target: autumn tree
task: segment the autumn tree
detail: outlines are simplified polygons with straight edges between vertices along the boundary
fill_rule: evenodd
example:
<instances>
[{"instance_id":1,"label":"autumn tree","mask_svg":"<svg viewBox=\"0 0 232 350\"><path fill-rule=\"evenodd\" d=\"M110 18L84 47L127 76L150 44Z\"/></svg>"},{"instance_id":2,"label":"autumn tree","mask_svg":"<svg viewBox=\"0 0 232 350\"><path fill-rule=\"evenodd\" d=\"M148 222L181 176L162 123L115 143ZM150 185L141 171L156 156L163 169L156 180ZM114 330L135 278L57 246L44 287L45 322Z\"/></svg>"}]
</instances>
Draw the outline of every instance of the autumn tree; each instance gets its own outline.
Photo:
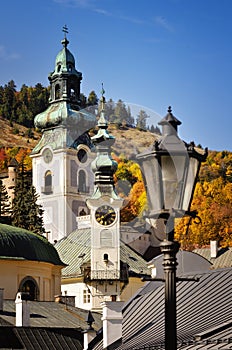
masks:
<instances>
[{"instance_id":1,"label":"autumn tree","mask_svg":"<svg viewBox=\"0 0 232 350\"><path fill-rule=\"evenodd\" d=\"M2 170L6 168L7 166L7 157L6 152L4 147L1 147L0 150L0 170Z\"/></svg>"},{"instance_id":2,"label":"autumn tree","mask_svg":"<svg viewBox=\"0 0 232 350\"><path fill-rule=\"evenodd\" d=\"M146 206L146 195L144 185L142 180L142 176L139 165L130 160L128 160L122 156L117 159L118 163L118 167L115 175L116 185L116 189L118 193L124 200L124 205L122 209L120 214L122 222L128 222L132 220L137 217L141 217L142 213Z\"/></svg>"},{"instance_id":3,"label":"autumn tree","mask_svg":"<svg viewBox=\"0 0 232 350\"><path fill-rule=\"evenodd\" d=\"M1 179L0 181L0 222L3 223L7 223L6 218L10 216L11 212L11 206L8 194L5 186L2 181Z\"/></svg>"},{"instance_id":4,"label":"autumn tree","mask_svg":"<svg viewBox=\"0 0 232 350\"><path fill-rule=\"evenodd\" d=\"M181 243L183 248L187 249L191 249L195 247L199 247L210 244L210 240L217 240L220 246L225 246L232 245L232 183L228 182L226 184L222 177L220 177L209 182L198 183L195 192L192 204L192 210L197 210L199 219L192 220L189 225L189 218L182 219L176 229L176 236Z\"/></svg>"}]
</instances>

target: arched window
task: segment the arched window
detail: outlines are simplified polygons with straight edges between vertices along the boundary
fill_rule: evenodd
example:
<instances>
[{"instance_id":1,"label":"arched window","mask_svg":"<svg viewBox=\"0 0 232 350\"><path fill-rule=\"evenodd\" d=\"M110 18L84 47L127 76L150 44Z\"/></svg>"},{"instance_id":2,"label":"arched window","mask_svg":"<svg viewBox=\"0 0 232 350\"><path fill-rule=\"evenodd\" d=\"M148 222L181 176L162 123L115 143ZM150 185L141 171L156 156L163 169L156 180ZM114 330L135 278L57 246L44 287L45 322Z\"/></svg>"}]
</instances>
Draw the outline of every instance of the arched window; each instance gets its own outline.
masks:
<instances>
[{"instance_id":1,"label":"arched window","mask_svg":"<svg viewBox=\"0 0 232 350\"><path fill-rule=\"evenodd\" d=\"M39 299L39 289L38 285L36 281L33 277L29 276L26 276L21 282L19 286L19 292L24 292L29 293L30 297L30 300L34 301L34 300L38 301Z\"/></svg>"},{"instance_id":2,"label":"arched window","mask_svg":"<svg viewBox=\"0 0 232 350\"><path fill-rule=\"evenodd\" d=\"M55 87L55 98L56 100L61 98L61 95L60 86L58 83Z\"/></svg>"},{"instance_id":3,"label":"arched window","mask_svg":"<svg viewBox=\"0 0 232 350\"><path fill-rule=\"evenodd\" d=\"M86 184L86 175L85 171L81 169L78 174L78 192L88 193L86 192L88 192L88 188Z\"/></svg>"},{"instance_id":4,"label":"arched window","mask_svg":"<svg viewBox=\"0 0 232 350\"><path fill-rule=\"evenodd\" d=\"M46 194L48 194L52 193L52 174L50 170L46 171L44 179L44 186L42 192Z\"/></svg>"}]
</instances>

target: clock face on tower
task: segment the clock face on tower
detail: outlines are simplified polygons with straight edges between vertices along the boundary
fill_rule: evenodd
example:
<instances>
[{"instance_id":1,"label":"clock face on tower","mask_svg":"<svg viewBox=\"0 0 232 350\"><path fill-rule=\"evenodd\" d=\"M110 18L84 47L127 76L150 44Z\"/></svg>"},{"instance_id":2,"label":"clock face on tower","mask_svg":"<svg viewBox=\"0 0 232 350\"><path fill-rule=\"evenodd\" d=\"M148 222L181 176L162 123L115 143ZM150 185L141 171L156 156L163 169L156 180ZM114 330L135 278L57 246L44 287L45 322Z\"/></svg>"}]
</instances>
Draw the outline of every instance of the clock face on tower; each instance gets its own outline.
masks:
<instances>
[{"instance_id":1,"label":"clock face on tower","mask_svg":"<svg viewBox=\"0 0 232 350\"><path fill-rule=\"evenodd\" d=\"M95 218L98 223L104 226L107 226L113 224L116 218L116 213L114 209L111 206L107 205L102 205L96 210L95 214Z\"/></svg>"},{"instance_id":2,"label":"clock face on tower","mask_svg":"<svg viewBox=\"0 0 232 350\"><path fill-rule=\"evenodd\" d=\"M43 155L44 160L46 163L50 163L52 161L53 155L51 150L47 148L47 149L44 150Z\"/></svg>"}]
</instances>

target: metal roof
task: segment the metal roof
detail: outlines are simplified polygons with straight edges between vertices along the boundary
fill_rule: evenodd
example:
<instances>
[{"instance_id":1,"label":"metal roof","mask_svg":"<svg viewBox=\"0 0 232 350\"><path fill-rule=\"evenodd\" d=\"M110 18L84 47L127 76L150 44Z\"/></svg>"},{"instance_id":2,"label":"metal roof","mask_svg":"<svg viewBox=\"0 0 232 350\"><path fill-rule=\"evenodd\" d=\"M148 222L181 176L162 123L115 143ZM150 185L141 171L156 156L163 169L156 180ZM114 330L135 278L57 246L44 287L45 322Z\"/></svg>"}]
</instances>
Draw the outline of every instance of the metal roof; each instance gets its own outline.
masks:
<instances>
[{"instance_id":1,"label":"metal roof","mask_svg":"<svg viewBox=\"0 0 232 350\"><path fill-rule=\"evenodd\" d=\"M218 253L216 258L211 258L211 255L210 248L203 248L195 249L194 252L200 255L212 263L212 269L230 267L232 267L232 247L229 247L225 248L219 248Z\"/></svg>"},{"instance_id":2,"label":"metal roof","mask_svg":"<svg viewBox=\"0 0 232 350\"><path fill-rule=\"evenodd\" d=\"M176 256L178 264L177 267L177 275L182 275L191 273L194 274L200 271L200 272L207 271L212 267L212 263L210 261L196 253L182 250L179 250ZM162 254L152 259L151 263L152 262L156 268L156 277L162 277L164 272L163 267L163 254Z\"/></svg>"},{"instance_id":3,"label":"metal roof","mask_svg":"<svg viewBox=\"0 0 232 350\"><path fill-rule=\"evenodd\" d=\"M15 302L11 300L4 300L3 311L0 311L0 348L2 349L47 350L75 350L79 350L83 349L83 332L87 327L86 319L89 311L62 304L55 302L30 302L30 327L15 327ZM102 325L101 319L102 315L96 312L92 312L95 321L92 326L97 331Z\"/></svg>"},{"instance_id":4,"label":"metal roof","mask_svg":"<svg viewBox=\"0 0 232 350\"><path fill-rule=\"evenodd\" d=\"M62 261L68 265L62 271L62 278L77 277L81 276L81 270L80 268L82 264L90 262L91 246L91 228L85 228L83 229L78 229L69 234L68 236L59 241L55 244L55 248L56 248ZM120 246L121 261L128 264L130 273L140 275L150 275L150 271L147 267L146 261L137 253L124 243L121 240Z\"/></svg>"},{"instance_id":5,"label":"metal roof","mask_svg":"<svg viewBox=\"0 0 232 350\"><path fill-rule=\"evenodd\" d=\"M195 276L200 278L200 282L181 281L177 283L177 319L178 349L187 349L196 350L205 349L219 349L223 350L232 348L232 299L231 295L232 285L232 268L222 269L213 270L196 274ZM153 281L148 283L144 288L145 292L137 293L134 298L127 303L123 310L123 330L122 345L117 347L117 350L164 349L164 286L160 283ZM95 350L102 349L102 341L94 348Z\"/></svg>"},{"instance_id":6,"label":"metal roof","mask_svg":"<svg viewBox=\"0 0 232 350\"><path fill-rule=\"evenodd\" d=\"M0 343L1 349L11 349L34 350L82 350L83 336L80 330L73 329L59 328L42 328L20 327L12 327L7 326L3 327L0 327Z\"/></svg>"},{"instance_id":7,"label":"metal roof","mask_svg":"<svg viewBox=\"0 0 232 350\"><path fill-rule=\"evenodd\" d=\"M86 318L89 310L86 310L63 304L56 302L46 302L30 301L30 327L43 327L66 328L75 328L83 330L87 328ZM15 301L11 300L4 300L3 311L0 311L0 326L11 325L15 325ZM92 326L96 331L101 327L102 323L101 319L102 315L96 312L91 312L95 320Z\"/></svg>"}]
</instances>

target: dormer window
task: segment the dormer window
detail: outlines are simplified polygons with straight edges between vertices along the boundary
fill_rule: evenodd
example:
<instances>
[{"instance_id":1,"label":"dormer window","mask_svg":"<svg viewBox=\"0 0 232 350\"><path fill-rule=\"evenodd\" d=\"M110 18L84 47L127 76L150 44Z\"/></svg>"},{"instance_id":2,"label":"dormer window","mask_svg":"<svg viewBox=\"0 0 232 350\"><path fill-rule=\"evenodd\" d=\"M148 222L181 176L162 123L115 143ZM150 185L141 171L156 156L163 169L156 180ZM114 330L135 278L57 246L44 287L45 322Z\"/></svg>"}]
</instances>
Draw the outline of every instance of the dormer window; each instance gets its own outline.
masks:
<instances>
[{"instance_id":1,"label":"dormer window","mask_svg":"<svg viewBox=\"0 0 232 350\"><path fill-rule=\"evenodd\" d=\"M61 64L59 64L57 70L57 72L60 72L61 70Z\"/></svg>"}]
</instances>

